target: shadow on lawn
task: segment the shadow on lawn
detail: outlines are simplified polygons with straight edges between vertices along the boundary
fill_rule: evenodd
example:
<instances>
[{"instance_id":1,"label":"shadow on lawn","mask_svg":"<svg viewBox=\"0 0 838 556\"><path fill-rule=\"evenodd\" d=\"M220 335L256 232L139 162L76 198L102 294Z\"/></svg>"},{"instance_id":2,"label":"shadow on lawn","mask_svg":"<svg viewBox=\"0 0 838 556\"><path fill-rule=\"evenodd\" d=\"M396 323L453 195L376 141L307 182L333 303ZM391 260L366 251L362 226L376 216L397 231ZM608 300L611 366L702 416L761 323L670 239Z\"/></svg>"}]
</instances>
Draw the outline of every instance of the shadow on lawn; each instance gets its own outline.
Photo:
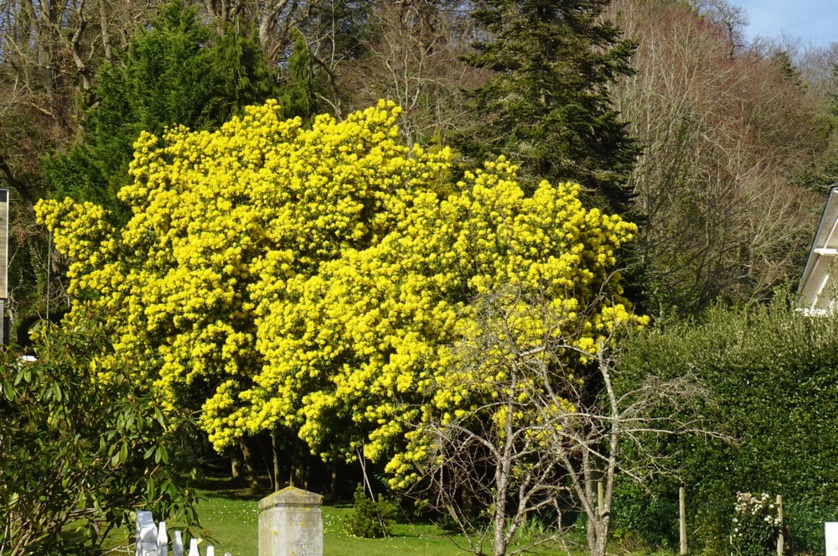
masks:
<instances>
[{"instance_id":1,"label":"shadow on lawn","mask_svg":"<svg viewBox=\"0 0 838 556\"><path fill-rule=\"evenodd\" d=\"M459 532L454 524L444 516L434 515L428 512L418 511L413 502L406 500L399 500L395 502L396 509L394 528L393 532L395 537L414 538L422 538L440 536L457 535ZM191 486L199 491L199 495L216 499L256 503L273 492L268 488L263 488L255 493L250 489L246 481L233 479L228 476L221 476L204 474L189 482ZM323 502L324 510L343 519L352 511L353 505L350 501L341 500L334 502Z\"/></svg>"},{"instance_id":2,"label":"shadow on lawn","mask_svg":"<svg viewBox=\"0 0 838 556\"><path fill-rule=\"evenodd\" d=\"M191 481L190 485L203 493L206 493L216 497L232 500L253 501L257 502L270 493L270 489L261 489L256 492L252 491L244 480L235 480L228 477L222 477L203 475Z\"/></svg>"}]
</instances>

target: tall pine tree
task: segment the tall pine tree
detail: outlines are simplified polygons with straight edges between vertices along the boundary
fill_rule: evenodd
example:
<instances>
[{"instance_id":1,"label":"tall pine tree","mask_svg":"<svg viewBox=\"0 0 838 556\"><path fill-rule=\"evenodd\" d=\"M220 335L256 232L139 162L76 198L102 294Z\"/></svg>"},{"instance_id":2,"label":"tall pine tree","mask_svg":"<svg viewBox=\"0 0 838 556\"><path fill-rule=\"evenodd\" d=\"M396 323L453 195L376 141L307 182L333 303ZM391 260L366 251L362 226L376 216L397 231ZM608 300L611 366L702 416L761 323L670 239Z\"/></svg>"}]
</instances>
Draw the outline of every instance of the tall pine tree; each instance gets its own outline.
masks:
<instances>
[{"instance_id":1,"label":"tall pine tree","mask_svg":"<svg viewBox=\"0 0 838 556\"><path fill-rule=\"evenodd\" d=\"M466 60L474 66L495 72L487 83L469 92L471 111L475 117L475 124L458 135L455 143L468 158L484 159L504 154L520 165L524 176L530 179L570 180L581 183L612 211L622 213L627 210L631 195L624 185L639 151L609 100L608 87L618 77L631 74L629 62L636 45L623 39L618 28L601 16L609 0L481 0L472 14L486 37L473 45L476 52Z\"/></svg>"}]
</instances>

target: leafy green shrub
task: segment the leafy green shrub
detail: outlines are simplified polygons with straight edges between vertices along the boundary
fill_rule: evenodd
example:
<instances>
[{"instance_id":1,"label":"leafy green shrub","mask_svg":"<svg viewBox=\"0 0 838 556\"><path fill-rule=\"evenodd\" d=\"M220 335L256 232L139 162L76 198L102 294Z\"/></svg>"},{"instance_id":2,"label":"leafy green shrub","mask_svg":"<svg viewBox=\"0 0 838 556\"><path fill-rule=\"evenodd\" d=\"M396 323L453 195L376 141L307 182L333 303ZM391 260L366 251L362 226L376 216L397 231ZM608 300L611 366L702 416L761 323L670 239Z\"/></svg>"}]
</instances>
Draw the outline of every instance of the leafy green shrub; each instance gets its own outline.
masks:
<instances>
[{"instance_id":1,"label":"leafy green shrub","mask_svg":"<svg viewBox=\"0 0 838 556\"><path fill-rule=\"evenodd\" d=\"M351 535L364 538L377 538L390 536L394 517L395 509L393 505L379 494L377 502L366 496L363 487L359 484L354 495L353 509L344 524L347 532Z\"/></svg>"},{"instance_id":2,"label":"leafy green shrub","mask_svg":"<svg viewBox=\"0 0 838 556\"><path fill-rule=\"evenodd\" d=\"M641 548L659 547L668 549L673 547L677 549L679 540L678 521L678 485L673 485L666 489L660 480L657 489L651 494L635 482L622 477L618 480L613 501L615 512L614 519L612 523L614 539L620 543L621 547L634 546Z\"/></svg>"},{"instance_id":3,"label":"leafy green shrub","mask_svg":"<svg viewBox=\"0 0 838 556\"><path fill-rule=\"evenodd\" d=\"M807 503L805 499L790 505L784 505L784 533L786 549L786 553L797 554L808 552L815 554L822 554L826 552L824 532L824 523L838 521L838 509L834 506L825 506Z\"/></svg>"},{"instance_id":4,"label":"leafy green shrub","mask_svg":"<svg viewBox=\"0 0 838 556\"><path fill-rule=\"evenodd\" d=\"M163 414L159 408L162 404L141 362L115 366L107 379L97 376L94 370L109 341L102 323L92 317L86 321L58 328L45 323L35 344L36 361L23 362L17 349L10 348L0 353L0 533L0 554L37 554L42 556L103 554L102 546L112 529L129 523L136 508L148 509L161 519L172 518L195 523L194 494L179 487L181 476L175 452L182 435L189 434L189 418Z\"/></svg>"},{"instance_id":5,"label":"leafy green shrub","mask_svg":"<svg viewBox=\"0 0 838 556\"><path fill-rule=\"evenodd\" d=\"M823 545L822 518L829 512L809 511L805 508L832 508L838 480L833 470L838 438L832 433L838 426L838 328L838 315L812 318L797 312L785 298L780 297L769 305L742 309L712 308L700 320L647 330L635 336L624 349L621 376L640 378L652 374L663 379L690 374L705 385L712 397L701 412L709 426L732 441L700 436L671 437L661 447L687 490L688 525L692 544L711 554L728 554L734 515L732 502L738 492L749 491L784 495L788 534L798 552L813 552ZM629 506L615 505L615 522L641 524L635 516L619 514L647 504L651 508L655 499L672 499L676 491L670 478L647 483L649 493L635 492ZM673 508L669 523L678 523Z\"/></svg>"},{"instance_id":6,"label":"leafy green shrub","mask_svg":"<svg viewBox=\"0 0 838 556\"><path fill-rule=\"evenodd\" d=\"M781 522L778 515L778 510L768 494L763 492L761 496L755 496L750 493L738 493L732 521L733 529L730 536L733 553L742 556L763 556L776 553L777 541L781 526Z\"/></svg>"},{"instance_id":7,"label":"leafy green shrub","mask_svg":"<svg viewBox=\"0 0 838 556\"><path fill-rule=\"evenodd\" d=\"M525 520L518 528L515 533L515 541L520 544L525 545L529 545L537 543L541 540L549 537L552 533L551 529L554 525L554 520L550 519L546 520L539 516L535 515Z\"/></svg>"}]
</instances>

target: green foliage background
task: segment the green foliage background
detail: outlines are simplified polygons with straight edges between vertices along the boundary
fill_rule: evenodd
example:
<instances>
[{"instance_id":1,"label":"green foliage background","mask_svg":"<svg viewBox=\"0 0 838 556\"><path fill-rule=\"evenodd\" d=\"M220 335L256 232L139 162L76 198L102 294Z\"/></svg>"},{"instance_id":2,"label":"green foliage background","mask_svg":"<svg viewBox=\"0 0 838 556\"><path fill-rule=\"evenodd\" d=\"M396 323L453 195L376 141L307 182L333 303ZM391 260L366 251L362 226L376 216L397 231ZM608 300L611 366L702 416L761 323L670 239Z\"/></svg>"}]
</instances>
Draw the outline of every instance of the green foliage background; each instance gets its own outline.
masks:
<instances>
[{"instance_id":1,"label":"green foliage background","mask_svg":"<svg viewBox=\"0 0 838 556\"><path fill-rule=\"evenodd\" d=\"M353 536L364 538L372 538L387 537L392 535L392 526L394 521L395 507L380 494L377 500L371 499L366 493L363 487L359 484L354 494L354 502L352 510L344 524L347 533Z\"/></svg>"},{"instance_id":2,"label":"green foliage background","mask_svg":"<svg viewBox=\"0 0 838 556\"><path fill-rule=\"evenodd\" d=\"M698 436L678 438L661 447L674 458L674 469L680 469L680 480L663 479L651 486L651 492L624 490L616 506L619 516L617 522L662 541L677 539L677 490L680 482L687 490L689 528L706 548L717 553L725 552L737 492L783 494L791 542L796 550L823 550L822 521L838 519L833 497L838 484L834 469L838 448L838 317L809 317L791 308L782 294L770 305L743 309L713 308L695 322L685 322L653 329L634 338L627 348L623 364L638 376L649 373L666 376L695 375L709 387L715 399L707 401L703 414L706 428L728 435L729 441ZM660 525L638 519L638 507L653 508L662 505L670 507L669 531L660 530Z\"/></svg>"},{"instance_id":3,"label":"green foliage background","mask_svg":"<svg viewBox=\"0 0 838 556\"><path fill-rule=\"evenodd\" d=\"M194 494L183 485L182 441L192 434L188 415L166 416L160 409L160 399L145 380L141 363L120 366L107 383L94 378L95 358L108 344L100 319L93 317L83 325L59 328L43 322L35 348L38 359L27 363L19 358L22 353L14 348L3 352L0 373L0 553L54 555L101 554L101 547L111 529L131 522L134 509L151 509L159 519L169 517L188 523L195 522Z\"/></svg>"}]
</instances>

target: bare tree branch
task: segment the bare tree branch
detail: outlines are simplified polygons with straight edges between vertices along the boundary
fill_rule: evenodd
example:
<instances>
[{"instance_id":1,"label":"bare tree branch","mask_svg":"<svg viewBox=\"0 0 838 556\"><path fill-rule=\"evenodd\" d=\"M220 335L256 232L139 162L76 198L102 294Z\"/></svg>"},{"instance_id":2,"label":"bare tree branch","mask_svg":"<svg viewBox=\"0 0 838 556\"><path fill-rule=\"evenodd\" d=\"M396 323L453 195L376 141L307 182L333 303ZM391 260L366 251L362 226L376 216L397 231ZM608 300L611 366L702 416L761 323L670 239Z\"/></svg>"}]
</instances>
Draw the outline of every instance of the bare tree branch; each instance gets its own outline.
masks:
<instances>
[{"instance_id":1,"label":"bare tree branch","mask_svg":"<svg viewBox=\"0 0 838 556\"><path fill-rule=\"evenodd\" d=\"M576 345L587 320L604 305L605 286L597 298L572 318L555 310L545 295L526 293L519 287L508 286L480 297L472 306L476 334L464 336L456 345L452 382L472 392L466 408L426 422L420 430L431 447L420 482L412 490L450 513L464 534L472 552L479 555L489 538L495 555L519 554L535 546L562 542L561 516L568 508L582 511L587 516L589 550L596 555L604 555L611 517L611 504L616 478L620 475L639 481L667 469L668 459L656 452L657 438L668 435L697 434L721 437L690 407L710 399L707 390L691 375L669 380L649 377L633 386L618 388L618 335L622 333L618 322L602 335L593 353ZM523 524L534 518L542 521L547 532L539 538L524 538L517 534ZM596 483L603 484L603 507L599 507ZM481 515L489 518L489 527L479 527ZM624 451L631 446L631 457Z\"/></svg>"}]
</instances>

